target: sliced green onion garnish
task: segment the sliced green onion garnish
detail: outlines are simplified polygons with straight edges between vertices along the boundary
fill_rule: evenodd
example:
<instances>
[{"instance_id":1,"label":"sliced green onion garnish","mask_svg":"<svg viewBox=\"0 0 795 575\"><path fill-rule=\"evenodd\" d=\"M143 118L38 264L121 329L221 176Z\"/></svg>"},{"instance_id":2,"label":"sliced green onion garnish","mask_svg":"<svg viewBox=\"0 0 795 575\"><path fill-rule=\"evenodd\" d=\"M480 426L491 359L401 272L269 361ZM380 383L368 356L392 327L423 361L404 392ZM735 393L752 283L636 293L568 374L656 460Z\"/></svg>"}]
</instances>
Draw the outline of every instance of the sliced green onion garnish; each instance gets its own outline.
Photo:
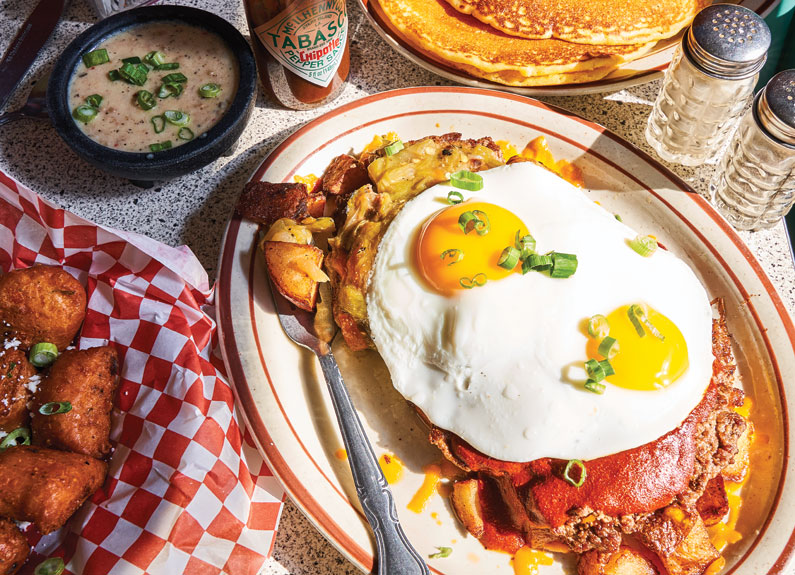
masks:
<instances>
[{"instance_id":1,"label":"sliced green onion garnish","mask_svg":"<svg viewBox=\"0 0 795 575\"><path fill-rule=\"evenodd\" d=\"M460 227L465 234L467 234L474 229L474 223L478 218L470 211L466 211L459 216L458 223ZM472 224L472 226L469 225Z\"/></svg>"},{"instance_id":2,"label":"sliced green onion garnish","mask_svg":"<svg viewBox=\"0 0 795 575\"><path fill-rule=\"evenodd\" d=\"M615 370L610 363L609 360L605 359L600 361L599 363L603 371L604 371L605 377L609 377L615 374Z\"/></svg>"},{"instance_id":3,"label":"sliced green onion garnish","mask_svg":"<svg viewBox=\"0 0 795 575\"><path fill-rule=\"evenodd\" d=\"M90 68L99 65L104 64L110 61L107 50L103 48L104 49L99 49L88 52L81 57L86 67Z\"/></svg>"},{"instance_id":4,"label":"sliced green onion garnish","mask_svg":"<svg viewBox=\"0 0 795 575\"><path fill-rule=\"evenodd\" d=\"M463 288L467 289L471 289L475 287L481 287L487 283L487 276L483 273L479 273L471 278L463 277L459 279L459 283Z\"/></svg>"},{"instance_id":5,"label":"sliced green onion garnish","mask_svg":"<svg viewBox=\"0 0 795 575\"><path fill-rule=\"evenodd\" d=\"M464 254L461 250L457 249L446 249L440 256L443 261L447 261L448 266L452 265L460 261L464 258Z\"/></svg>"},{"instance_id":6,"label":"sliced green onion garnish","mask_svg":"<svg viewBox=\"0 0 795 575\"><path fill-rule=\"evenodd\" d=\"M122 77L118 70L114 69L115 70L110 70L108 73L108 78L112 81L117 81L121 79L122 79Z\"/></svg>"},{"instance_id":7,"label":"sliced green onion garnish","mask_svg":"<svg viewBox=\"0 0 795 575\"><path fill-rule=\"evenodd\" d=\"M582 460L574 459L569 461L568 462L563 473L563 479L565 480L575 487L581 487L585 481L587 474L585 466ZM572 469L576 467L579 469L579 476L576 481L571 475Z\"/></svg>"},{"instance_id":8,"label":"sliced green onion garnish","mask_svg":"<svg viewBox=\"0 0 795 575\"><path fill-rule=\"evenodd\" d=\"M552 255L553 264L550 273L550 277L555 278L567 278L571 276L576 272L578 264L577 257L575 254L569 254L565 253L553 252Z\"/></svg>"},{"instance_id":9,"label":"sliced green onion garnish","mask_svg":"<svg viewBox=\"0 0 795 575\"><path fill-rule=\"evenodd\" d=\"M607 336L600 342L597 352L602 356L609 360L614 358L619 351L619 345L617 340L613 337Z\"/></svg>"},{"instance_id":10,"label":"sliced green onion garnish","mask_svg":"<svg viewBox=\"0 0 795 575\"><path fill-rule=\"evenodd\" d=\"M190 115L184 112L176 110L167 110L163 115L166 121L176 126L181 127L186 126L190 121Z\"/></svg>"},{"instance_id":11,"label":"sliced green onion garnish","mask_svg":"<svg viewBox=\"0 0 795 575\"><path fill-rule=\"evenodd\" d=\"M166 150L171 148L172 144L170 140L165 140L167 141L151 144L149 149L153 152L157 152Z\"/></svg>"},{"instance_id":12,"label":"sliced green onion garnish","mask_svg":"<svg viewBox=\"0 0 795 575\"><path fill-rule=\"evenodd\" d=\"M64 401L62 402L49 402L42 405L39 409L39 413L46 416L64 413L68 412L72 410L72 404L68 401Z\"/></svg>"},{"instance_id":13,"label":"sliced green onion garnish","mask_svg":"<svg viewBox=\"0 0 795 575\"><path fill-rule=\"evenodd\" d=\"M172 62L170 63L166 63L159 65L154 66L155 70L161 71L164 70L174 70L179 68L180 64L176 62Z\"/></svg>"},{"instance_id":14,"label":"sliced green onion garnish","mask_svg":"<svg viewBox=\"0 0 795 575\"><path fill-rule=\"evenodd\" d=\"M400 139L384 147L385 154L388 156L391 156L395 154L404 149L403 143ZM221 88L214 84L211 85L218 88L218 92L215 92L215 94L208 96L204 95L203 91L206 87L210 84L203 86L200 90L200 94L204 97L215 97Z\"/></svg>"},{"instance_id":15,"label":"sliced green onion garnish","mask_svg":"<svg viewBox=\"0 0 795 575\"><path fill-rule=\"evenodd\" d=\"M519 262L521 252L513 246L507 246L502 252L498 260L498 265L508 270L513 270Z\"/></svg>"},{"instance_id":16,"label":"sliced green onion garnish","mask_svg":"<svg viewBox=\"0 0 795 575\"><path fill-rule=\"evenodd\" d=\"M98 110L92 106L88 105L82 105L77 107L73 110L72 115L74 119L87 124L93 120L97 116Z\"/></svg>"},{"instance_id":17,"label":"sliced green onion garnish","mask_svg":"<svg viewBox=\"0 0 795 575\"><path fill-rule=\"evenodd\" d=\"M132 84L141 86L145 84L147 77L146 71L139 63L138 65L125 62L119 70L121 77Z\"/></svg>"},{"instance_id":18,"label":"sliced green onion garnish","mask_svg":"<svg viewBox=\"0 0 795 575\"><path fill-rule=\"evenodd\" d=\"M201 86L199 89L199 93L202 98L214 98L218 96L222 90L218 84L214 83L209 83ZM404 148L402 141L398 140L385 147L385 152L387 156L391 156Z\"/></svg>"},{"instance_id":19,"label":"sliced green onion garnish","mask_svg":"<svg viewBox=\"0 0 795 575\"><path fill-rule=\"evenodd\" d=\"M628 310L628 316L640 337L644 337L645 333L644 326L655 337L663 342L665 338L651 322L648 318L644 308L639 304L632 304Z\"/></svg>"},{"instance_id":20,"label":"sliced green onion garnish","mask_svg":"<svg viewBox=\"0 0 795 575\"><path fill-rule=\"evenodd\" d=\"M589 391L598 394L603 394L606 388L604 384L590 380L587 380L585 384L584 383L584 388Z\"/></svg>"},{"instance_id":21,"label":"sliced green onion garnish","mask_svg":"<svg viewBox=\"0 0 795 575\"><path fill-rule=\"evenodd\" d=\"M56 345L48 342L42 342L34 345L31 349L29 355L29 359L30 363L39 368L46 367L53 363L58 358L58 349Z\"/></svg>"},{"instance_id":22,"label":"sliced green onion garnish","mask_svg":"<svg viewBox=\"0 0 795 575\"><path fill-rule=\"evenodd\" d=\"M158 115L152 117L150 121L153 125L155 133L161 133L165 128L166 123L165 119L162 115Z\"/></svg>"},{"instance_id":23,"label":"sliced green onion garnish","mask_svg":"<svg viewBox=\"0 0 795 575\"><path fill-rule=\"evenodd\" d=\"M622 217L618 214L614 214L615 219L620 222L624 222L623 221Z\"/></svg>"},{"instance_id":24,"label":"sliced green onion garnish","mask_svg":"<svg viewBox=\"0 0 795 575\"><path fill-rule=\"evenodd\" d=\"M144 110L150 110L156 106L156 101L152 93L146 90L142 90L136 93L136 100L139 106Z\"/></svg>"},{"instance_id":25,"label":"sliced green onion garnish","mask_svg":"<svg viewBox=\"0 0 795 575\"><path fill-rule=\"evenodd\" d=\"M143 60L148 64L156 68L164 64L165 62L165 54L159 51L152 51L145 55Z\"/></svg>"},{"instance_id":26,"label":"sliced green onion garnish","mask_svg":"<svg viewBox=\"0 0 795 575\"><path fill-rule=\"evenodd\" d=\"M195 136L191 129L186 127L182 127L178 132L178 139L188 141L192 140Z\"/></svg>"},{"instance_id":27,"label":"sliced green onion garnish","mask_svg":"<svg viewBox=\"0 0 795 575\"><path fill-rule=\"evenodd\" d=\"M86 102L88 105L98 109L103 101L103 97L98 94L94 94L86 98Z\"/></svg>"},{"instance_id":28,"label":"sliced green onion garnish","mask_svg":"<svg viewBox=\"0 0 795 575\"><path fill-rule=\"evenodd\" d=\"M478 221L475 223L474 228L478 235L486 235L491 229L490 225L490 221L487 214L485 212L478 210L474 210L472 213L475 215Z\"/></svg>"},{"instance_id":29,"label":"sliced green onion garnish","mask_svg":"<svg viewBox=\"0 0 795 575\"><path fill-rule=\"evenodd\" d=\"M460 192L454 191L450 191L447 196L447 203L455 205L463 202L463 196Z\"/></svg>"},{"instance_id":30,"label":"sliced green onion garnish","mask_svg":"<svg viewBox=\"0 0 795 575\"><path fill-rule=\"evenodd\" d=\"M121 59L122 63L139 64L142 62L141 58L137 57L128 57L128 58Z\"/></svg>"},{"instance_id":31,"label":"sliced green onion garnish","mask_svg":"<svg viewBox=\"0 0 795 575\"><path fill-rule=\"evenodd\" d=\"M607 319L604 315L598 314L591 317L588 322L588 333L590 337L598 339L604 339L609 333L610 327Z\"/></svg>"},{"instance_id":32,"label":"sliced green onion garnish","mask_svg":"<svg viewBox=\"0 0 795 575\"><path fill-rule=\"evenodd\" d=\"M162 78L162 82L165 84L172 83L183 83L187 82L187 78L184 74L180 73L171 73Z\"/></svg>"},{"instance_id":33,"label":"sliced green onion garnish","mask_svg":"<svg viewBox=\"0 0 795 575\"><path fill-rule=\"evenodd\" d=\"M520 236L520 230L517 230L515 237L515 246L522 254L522 259L529 257L529 255L535 252L536 242L534 238L530 235Z\"/></svg>"},{"instance_id":34,"label":"sliced green onion garnish","mask_svg":"<svg viewBox=\"0 0 795 575\"><path fill-rule=\"evenodd\" d=\"M157 96L162 99L167 98L172 96L176 97L180 96L183 90L182 84L176 83L168 83L162 85L159 90Z\"/></svg>"},{"instance_id":35,"label":"sliced green onion garnish","mask_svg":"<svg viewBox=\"0 0 795 575\"><path fill-rule=\"evenodd\" d=\"M585 362L585 368L589 378L589 380L596 382L600 382L605 379L606 375L602 366L599 361L594 359L590 359Z\"/></svg>"},{"instance_id":36,"label":"sliced green onion garnish","mask_svg":"<svg viewBox=\"0 0 795 575\"><path fill-rule=\"evenodd\" d=\"M30 445L31 434L29 429L24 427L20 427L9 433L0 443L0 451L3 451L8 448L19 445Z\"/></svg>"},{"instance_id":37,"label":"sliced green onion garnish","mask_svg":"<svg viewBox=\"0 0 795 575\"><path fill-rule=\"evenodd\" d=\"M65 565L63 559L59 557L51 557L42 562L35 568L34 575L61 575L65 569Z\"/></svg>"},{"instance_id":38,"label":"sliced green onion garnish","mask_svg":"<svg viewBox=\"0 0 795 575\"><path fill-rule=\"evenodd\" d=\"M527 261L529 262L529 268L535 271L544 271L552 268L553 264L553 259L552 254L546 254L542 255L533 253L535 254L531 254Z\"/></svg>"},{"instance_id":39,"label":"sliced green onion garnish","mask_svg":"<svg viewBox=\"0 0 795 575\"><path fill-rule=\"evenodd\" d=\"M478 174L465 170L461 170L450 175L450 183L455 187L469 191L477 191L483 188L483 178Z\"/></svg>"},{"instance_id":40,"label":"sliced green onion garnish","mask_svg":"<svg viewBox=\"0 0 795 575\"><path fill-rule=\"evenodd\" d=\"M436 547L439 552L429 555L429 558L432 559L445 558L451 555L453 549L449 547Z\"/></svg>"},{"instance_id":41,"label":"sliced green onion garnish","mask_svg":"<svg viewBox=\"0 0 795 575\"><path fill-rule=\"evenodd\" d=\"M637 253L644 257L649 257L655 253L658 247L658 244L655 238L651 236L643 236L639 235L629 242L630 247Z\"/></svg>"}]
</instances>

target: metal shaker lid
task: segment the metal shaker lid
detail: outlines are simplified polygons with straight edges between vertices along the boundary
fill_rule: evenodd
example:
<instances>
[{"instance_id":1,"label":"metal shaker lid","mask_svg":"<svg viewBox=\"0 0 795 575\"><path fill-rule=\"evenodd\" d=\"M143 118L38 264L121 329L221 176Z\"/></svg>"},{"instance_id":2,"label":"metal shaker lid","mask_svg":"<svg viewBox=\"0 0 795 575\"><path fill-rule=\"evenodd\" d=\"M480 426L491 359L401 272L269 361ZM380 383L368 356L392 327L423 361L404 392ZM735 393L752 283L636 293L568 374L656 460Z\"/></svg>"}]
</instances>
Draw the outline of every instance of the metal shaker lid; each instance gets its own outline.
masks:
<instances>
[{"instance_id":1,"label":"metal shaker lid","mask_svg":"<svg viewBox=\"0 0 795 575\"><path fill-rule=\"evenodd\" d=\"M739 79L753 76L763 67L771 41L771 34L767 25L761 17L754 12L742 6L727 4L714 4L704 9L696 15L683 43L693 63L709 75L729 79Z\"/></svg>"},{"instance_id":2,"label":"metal shaker lid","mask_svg":"<svg viewBox=\"0 0 795 575\"><path fill-rule=\"evenodd\" d=\"M786 70L775 75L762 91L758 104L758 114L759 122L770 135L783 142L795 146L795 70Z\"/></svg>"}]
</instances>

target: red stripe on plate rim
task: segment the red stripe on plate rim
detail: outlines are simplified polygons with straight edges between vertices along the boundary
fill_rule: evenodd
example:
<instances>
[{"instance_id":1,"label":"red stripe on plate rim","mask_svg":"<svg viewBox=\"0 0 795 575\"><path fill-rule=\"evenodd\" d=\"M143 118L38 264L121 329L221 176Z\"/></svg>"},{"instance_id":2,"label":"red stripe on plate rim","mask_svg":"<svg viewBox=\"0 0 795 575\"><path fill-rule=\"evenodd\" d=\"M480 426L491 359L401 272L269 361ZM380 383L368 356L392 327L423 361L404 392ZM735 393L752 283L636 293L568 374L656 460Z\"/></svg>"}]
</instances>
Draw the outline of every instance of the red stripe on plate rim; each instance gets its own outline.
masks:
<instances>
[{"instance_id":1,"label":"red stripe on plate rim","mask_svg":"<svg viewBox=\"0 0 795 575\"><path fill-rule=\"evenodd\" d=\"M369 96L344 105L319 117L300 128L274 149L256 171L251 180L260 180L264 174L293 142L309 131L339 115L371 103L395 97L434 92L471 94L508 99L565 116L609 138L640 158L684 192L716 223L748 262L764 287L782 321L795 352L795 329L783 303L756 259L729 224L700 196L678 177L647 154L603 127L567 111L523 96L477 88L451 87L419 87L389 91ZM274 474L280 479L291 496L327 537L364 569L373 563L372 555L357 544L334 522L289 469L262 422L247 384L235 343L231 338L222 338L223 346L230 346L225 355L243 407ZM653 195L692 230L709 249L731 278L740 293L747 299L748 294L726 262L698 229L667 201L612 161L563 135L543 127L491 113L456 110L423 110L375 120L350 129L320 146L305 157L310 157L334 141L368 125L401 116L451 112L488 116L537 130L575 146L599 159L633 180ZM769 515L753 544L728 574L733 573L747 558L761 539L777 509L786 475L786 465L789 459L788 416L782 379L778 363L753 302L748 301L748 306L766 345L775 373L782 405L784 424L784 464L777 492ZM227 333L233 334L229 293L222 286L231 279L233 255L240 224L239 218L233 218L229 225L221 258L219 289L219 323ZM358 512L325 475L300 441L279 401L260 350L260 359L272 390L285 420L304 451L318 470L345 502ZM795 551L795 529L773 568L783 567ZM302 159L289 175L294 174L303 163ZM252 313L252 330L257 330Z\"/></svg>"}]
</instances>

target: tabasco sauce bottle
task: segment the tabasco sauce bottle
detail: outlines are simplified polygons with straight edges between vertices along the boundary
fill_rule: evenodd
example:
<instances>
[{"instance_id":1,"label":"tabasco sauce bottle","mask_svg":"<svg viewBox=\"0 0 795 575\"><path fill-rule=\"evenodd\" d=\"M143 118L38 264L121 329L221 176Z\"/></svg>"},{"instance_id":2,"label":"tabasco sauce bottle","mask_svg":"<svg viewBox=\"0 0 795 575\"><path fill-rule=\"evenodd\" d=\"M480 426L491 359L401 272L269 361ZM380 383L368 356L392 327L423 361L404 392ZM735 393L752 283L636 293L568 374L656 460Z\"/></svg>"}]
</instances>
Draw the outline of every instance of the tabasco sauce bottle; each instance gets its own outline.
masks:
<instances>
[{"instance_id":1,"label":"tabasco sauce bottle","mask_svg":"<svg viewBox=\"0 0 795 575\"><path fill-rule=\"evenodd\" d=\"M244 0L260 75L265 88L275 100L287 107L300 110L318 107L332 100L341 92L349 71L348 24L345 0Z\"/></svg>"}]
</instances>

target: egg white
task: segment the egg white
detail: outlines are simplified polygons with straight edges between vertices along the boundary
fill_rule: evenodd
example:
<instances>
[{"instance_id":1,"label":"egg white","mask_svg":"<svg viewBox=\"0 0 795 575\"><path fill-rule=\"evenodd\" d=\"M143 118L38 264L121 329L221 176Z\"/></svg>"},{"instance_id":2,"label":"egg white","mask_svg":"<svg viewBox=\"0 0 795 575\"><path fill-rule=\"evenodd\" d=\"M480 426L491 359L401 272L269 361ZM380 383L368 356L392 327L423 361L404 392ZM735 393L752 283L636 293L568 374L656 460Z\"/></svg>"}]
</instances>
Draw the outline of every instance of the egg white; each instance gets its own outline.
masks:
<instances>
[{"instance_id":1,"label":"egg white","mask_svg":"<svg viewBox=\"0 0 795 575\"><path fill-rule=\"evenodd\" d=\"M394 388L426 414L432 424L455 433L487 456L506 461L529 461L544 457L590 459L616 453L653 441L679 426L704 395L712 374L711 328L712 313L707 293L687 264L662 248L648 259L636 254L625 242L638 235L563 179L532 163L519 163L482 172L484 189L464 196L502 206L520 217L536 240L540 254L552 250L576 254L580 264L574 277L556 280L539 273L518 274L446 297L429 289L415 270L413 251L417 234L424 222L442 207L441 201L452 188L445 184L432 187L407 203L390 225L380 244L367 294L367 307L372 337L389 370ZM585 361L587 336L581 330L582 320L641 300L672 320L683 334L689 352L689 369L665 390L639 391L608 385L603 396L587 392L574 376Z\"/></svg>"}]
</instances>

